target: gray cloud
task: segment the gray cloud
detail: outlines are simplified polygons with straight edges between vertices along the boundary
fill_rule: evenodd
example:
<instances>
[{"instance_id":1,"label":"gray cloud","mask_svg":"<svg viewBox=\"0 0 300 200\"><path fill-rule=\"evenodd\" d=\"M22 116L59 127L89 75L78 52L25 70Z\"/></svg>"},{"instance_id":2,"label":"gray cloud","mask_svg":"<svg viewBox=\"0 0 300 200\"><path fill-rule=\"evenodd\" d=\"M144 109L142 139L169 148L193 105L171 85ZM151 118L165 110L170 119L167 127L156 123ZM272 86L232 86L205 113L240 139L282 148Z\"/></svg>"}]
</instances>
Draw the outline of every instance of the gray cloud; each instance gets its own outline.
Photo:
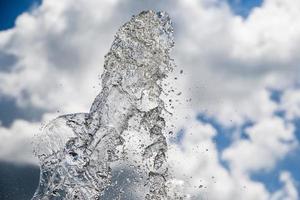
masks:
<instances>
[{"instance_id":1,"label":"gray cloud","mask_svg":"<svg viewBox=\"0 0 300 200\"><path fill-rule=\"evenodd\" d=\"M1 52L0 50L0 71L5 72L11 72L13 69L12 65L13 66L14 66L18 59L15 55L4 52Z\"/></svg>"},{"instance_id":2,"label":"gray cloud","mask_svg":"<svg viewBox=\"0 0 300 200\"><path fill-rule=\"evenodd\" d=\"M36 108L32 107L25 107L23 108L18 106L15 100L16 99L10 98L0 97L0 119L1 125L5 127L9 127L16 119L23 119L31 122L35 122L40 121L43 115L46 111L46 110Z\"/></svg>"}]
</instances>

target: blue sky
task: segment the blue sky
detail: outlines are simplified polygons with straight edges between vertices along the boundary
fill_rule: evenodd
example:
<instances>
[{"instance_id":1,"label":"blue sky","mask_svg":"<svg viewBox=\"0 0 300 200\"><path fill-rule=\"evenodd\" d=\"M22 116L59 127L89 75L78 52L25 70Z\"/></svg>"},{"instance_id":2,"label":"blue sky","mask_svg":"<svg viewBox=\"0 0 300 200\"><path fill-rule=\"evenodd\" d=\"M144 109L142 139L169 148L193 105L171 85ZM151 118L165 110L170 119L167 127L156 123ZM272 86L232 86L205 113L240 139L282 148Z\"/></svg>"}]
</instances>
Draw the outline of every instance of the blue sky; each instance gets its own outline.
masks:
<instances>
[{"instance_id":1,"label":"blue sky","mask_svg":"<svg viewBox=\"0 0 300 200\"><path fill-rule=\"evenodd\" d=\"M240 170L250 177L249 186L258 189L257 182L262 183L270 196L278 191L278 195L291 195L284 189L285 184L280 178L282 173L286 171L291 175L299 195L300 189L300 161L299 157L300 151L299 145L275 157L275 163L270 168L257 170L248 166L235 166L239 159L234 155L245 155L237 153L244 141L250 141L249 147L257 145L255 131L264 121L273 120L280 124L282 120L287 126L282 128L288 133L292 132L296 141L300 142L300 116L296 111L292 98L296 98L299 91L294 82L288 83L292 79L290 74L297 74L299 59L291 55L281 58L284 51L289 52L290 42L285 46L284 39L276 38L279 34L260 38L271 33L261 27L254 29L258 21L247 21L253 9L262 7L264 2L260 0L227 0L231 13L221 7L219 11L211 10L203 4L185 4L180 1L173 5L161 3L153 5L147 1L137 4L130 0L126 4L122 2L116 5L107 2L103 3L104 10L99 6L100 11L92 9L94 4L82 3L92 11L81 10L66 3L60 5L63 11L52 12L58 18L49 19L44 16L45 22L44 26L39 25L40 35L29 31L32 37L26 35L19 37L27 27L34 27L33 22L40 23L39 19L29 20L24 18L14 37L4 45L0 44L0 82L4 76L14 81L2 82L12 89L7 91L0 87L0 118L2 130L14 133L15 123L22 119L27 126L40 124L47 114L53 116L57 115L56 110L67 113L82 108L89 104L97 91L93 89L81 95L76 94L94 87L97 77L88 81L78 81L77 77L85 77L95 73L100 61L97 56L103 57L109 46L114 33L118 26L135 11L147 8L154 8L175 10L173 14L176 27L181 28L180 34L176 35L179 47L189 51L175 49L175 60L188 69L183 71L187 74L186 82L177 86L194 85L202 89L189 94L197 104L191 106L189 112L196 112L192 119L203 126L208 125L217 133L206 143L213 142L219 164L216 168L223 173L228 173L230 178L224 178L234 185L234 170ZM5 191L0 189L0 199L15 199L23 195L24 200L34 192L34 186L37 182L38 167L32 164L7 162L4 158L0 163L0 168L8 173L0 173L0 188L7 183ZM0 31L11 30L15 29L15 19L23 13L36 9L42 2L38 0L11 1L5 0L0 2ZM190 122L180 122L176 139L171 140L183 147L189 139L187 135L189 128L184 126ZM192 22L186 23L185 18L186 13L180 15L182 9L187 9L188 5L191 9L199 5L199 9L191 10L192 17L201 16ZM49 60L49 55L57 53L64 61L62 66L54 66ZM70 68L74 62L72 55L68 57L70 51L76 51L74 55L81 55L76 59L78 67ZM235 16L241 16L244 20L243 28L239 33L240 22L235 21ZM101 17L95 17L92 22L86 22L93 14L104 13ZM225 35L232 32L240 37L238 41L233 40L236 35ZM118 14L111 16L105 12L111 10ZM14 74L24 81L20 83L14 79ZM217 189L206 192L213 197L215 191L220 191ZM56 47L54 51L49 47L55 41ZM268 44L268 37L275 48L263 44ZM70 95L74 102L69 102L65 100ZM97 45L93 46L96 38L101 38ZM238 50L228 56L230 50L235 48ZM276 49L282 49L282 54L277 55ZM49 76L57 82L47 82ZM27 76L35 70L38 75ZM245 41L257 37L257 41ZM188 86L184 91L189 91L192 86ZM199 36L195 29L204 34ZM288 129L288 126L293 126L295 130ZM237 23L236 28L232 28L233 23ZM36 49L35 44L43 44ZM54 100L53 94L60 96ZM28 181L20 181L21 176ZM49 2L49 11L56 6L51 7ZM40 52L41 56L32 56ZM44 59L42 52L47 52ZM280 148L287 148L284 143ZM237 46L242 42L245 46ZM32 66L40 66L32 70ZM12 177L15 173L20 177ZM220 21L225 16L227 20ZM191 42L188 38L195 38ZM209 112L202 112L203 108ZM266 67L261 70L261 65ZM28 178L28 173L33 175ZM232 24L226 22L232 20ZM26 63L31 59L32 63ZM91 70L85 70L89 66ZM95 60L89 59L94 56ZM76 87L75 93L72 88ZM86 35L87 30L91 31Z\"/></svg>"},{"instance_id":2,"label":"blue sky","mask_svg":"<svg viewBox=\"0 0 300 200\"><path fill-rule=\"evenodd\" d=\"M263 1L261 0L227 0L227 1L231 8L233 12L237 15L244 16L242 17L247 17L253 8L254 9L256 7L260 7L262 5Z\"/></svg>"}]
</instances>

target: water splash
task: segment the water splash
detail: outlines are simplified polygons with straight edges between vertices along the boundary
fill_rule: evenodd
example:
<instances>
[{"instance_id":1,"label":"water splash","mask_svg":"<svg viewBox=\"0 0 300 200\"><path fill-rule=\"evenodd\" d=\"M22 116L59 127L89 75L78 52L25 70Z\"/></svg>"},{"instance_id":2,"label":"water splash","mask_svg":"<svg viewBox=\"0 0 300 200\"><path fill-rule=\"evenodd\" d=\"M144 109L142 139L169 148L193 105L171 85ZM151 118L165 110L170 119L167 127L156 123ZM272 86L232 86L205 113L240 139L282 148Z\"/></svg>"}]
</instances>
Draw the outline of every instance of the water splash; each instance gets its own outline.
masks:
<instances>
[{"instance_id":1,"label":"water splash","mask_svg":"<svg viewBox=\"0 0 300 200\"><path fill-rule=\"evenodd\" d=\"M115 172L129 163L136 175L132 176L135 180L129 183L137 182L138 193L148 200L170 199L167 189L168 169L166 161L167 143L164 133L166 124L164 115L167 113L164 102L161 97L162 89L162 81L173 68L174 64L169 55L170 51L174 44L173 37L173 29L169 16L164 12L143 11L123 25L116 34L110 50L105 57L104 71L102 75L102 90L93 103L89 113L79 113L60 116L45 126L43 132L36 137L35 153L39 158L41 165L41 174L39 186L32 200L43 199L103 199L107 196L106 191L117 184L113 177ZM133 144L127 141L135 137L140 139L133 143L139 147L129 149ZM124 199L121 189L114 199Z\"/></svg>"}]
</instances>

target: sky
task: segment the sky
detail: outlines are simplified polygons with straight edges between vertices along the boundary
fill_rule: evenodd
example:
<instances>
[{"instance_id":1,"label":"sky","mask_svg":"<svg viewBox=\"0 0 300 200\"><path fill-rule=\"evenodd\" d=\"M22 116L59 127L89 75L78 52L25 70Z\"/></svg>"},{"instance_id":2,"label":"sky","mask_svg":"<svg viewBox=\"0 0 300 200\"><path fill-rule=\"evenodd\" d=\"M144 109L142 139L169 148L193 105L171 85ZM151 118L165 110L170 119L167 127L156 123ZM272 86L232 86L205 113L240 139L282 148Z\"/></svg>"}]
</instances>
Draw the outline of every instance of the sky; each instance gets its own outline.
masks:
<instances>
[{"instance_id":1,"label":"sky","mask_svg":"<svg viewBox=\"0 0 300 200\"><path fill-rule=\"evenodd\" d=\"M57 116L66 113L86 112L100 89L99 76L103 69L103 57L108 51L114 35L120 26L140 11L149 9L168 11L174 25L175 45L172 55L178 67L168 79L182 94L177 98L181 101L176 105L174 123L176 127L170 139L168 158L175 178L183 183L181 187L184 192L202 199L242 200L300 200L300 86L299 82L300 60L298 53L300 49L300 1L290 0L140 0L79 0L75 3L70 0L16 1L1 0L0 5L0 174L0 199L30 199L38 183L39 168L37 159L32 156L31 144L34 135L38 134L41 126Z\"/></svg>"}]
</instances>

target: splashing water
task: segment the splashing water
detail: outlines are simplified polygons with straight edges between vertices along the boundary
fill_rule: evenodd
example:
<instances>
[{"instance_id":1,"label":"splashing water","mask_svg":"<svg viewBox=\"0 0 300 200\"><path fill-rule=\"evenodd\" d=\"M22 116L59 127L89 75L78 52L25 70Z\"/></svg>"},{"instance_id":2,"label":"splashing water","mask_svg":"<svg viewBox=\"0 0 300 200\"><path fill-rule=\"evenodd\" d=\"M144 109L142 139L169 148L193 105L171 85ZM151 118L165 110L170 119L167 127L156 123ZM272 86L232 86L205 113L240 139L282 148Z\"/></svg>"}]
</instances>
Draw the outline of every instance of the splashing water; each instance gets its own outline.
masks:
<instances>
[{"instance_id":1,"label":"splashing water","mask_svg":"<svg viewBox=\"0 0 300 200\"><path fill-rule=\"evenodd\" d=\"M168 15L164 12L143 11L123 25L117 33L110 50L105 57L104 71L102 75L102 90L93 103L89 113L80 113L61 116L57 118L44 127L43 132L36 137L35 153L39 158L41 165L41 174L39 186L32 200L45 199L84 199L88 200L95 199L135 199L127 196L121 188L114 197L108 195L112 187L117 187L118 180L114 181L114 173L126 170L136 173L131 176L132 180L127 181L128 185L137 185L135 193L142 195L136 199L174 199L169 196L167 191L168 169L166 161L167 143L164 133L166 124L164 116L167 112L161 97L162 89L161 85L162 81L173 68L174 64L169 55L170 49L174 46L172 25ZM140 138L130 143L130 138ZM124 166L129 163L130 167Z\"/></svg>"}]
</instances>

